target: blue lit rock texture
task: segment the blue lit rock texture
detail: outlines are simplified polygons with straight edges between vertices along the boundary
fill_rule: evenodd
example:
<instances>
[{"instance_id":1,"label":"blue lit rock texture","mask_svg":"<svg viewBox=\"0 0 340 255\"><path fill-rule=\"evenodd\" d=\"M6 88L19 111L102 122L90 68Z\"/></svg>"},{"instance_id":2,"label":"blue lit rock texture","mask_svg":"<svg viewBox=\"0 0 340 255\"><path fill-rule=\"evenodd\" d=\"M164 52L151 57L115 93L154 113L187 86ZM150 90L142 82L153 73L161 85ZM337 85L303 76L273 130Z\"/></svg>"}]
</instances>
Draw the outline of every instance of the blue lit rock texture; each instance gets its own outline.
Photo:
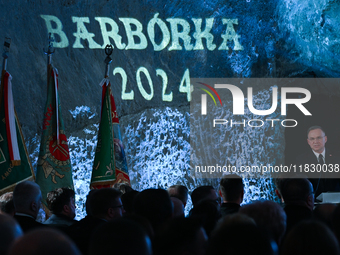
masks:
<instances>
[{"instance_id":1,"label":"blue lit rock texture","mask_svg":"<svg viewBox=\"0 0 340 255\"><path fill-rule=\"evenodd\" d=\"M339 1L325 0L298 1L286 0L280 0L277 7L278 18L278 22L281 33L280 35L284 41L283 45L284 55L294 69L288 68L282 68L280 73L284 75L294 75L308 71L312 71L316 73L317 77L339 77L339 72L340 36L339 38L340 29L339 25L340 19L339 15L340 7Z\"/></svg>"},{"instance_id":2,"label":"blue lit rock texture","mask_svg":"<svg viewBox=\"0 0 340 255\"><path fill-rule=\"evenodd\" d=\"M214 18L211 31L216 49L208 49L205 38L202 50L186 49L181 39L182 50L169 50L171 42L162 51L155 51L148 37L146 49L125 50L115 47L111 67L110 77L121 123L122 133L128 157L133 187L139 189L150 187L165 187L179 182L182 177L188 175L189 158L189 104L186 93L179 92L179 85L186 70L190 71L190 77L196 78L229 77L288 77L309 73L322 77L339 77L339 10L339 4L335 1L291 1L287 0L273 1L260 0L228 1L215 0L211 1L148 1L130 0L118 2L101 0L80 1L64 0L38 1L0 0L0 35L10 37L12 41L7 68L13 77L14 101L33 165L36 165L43 118L43 110L46 98L46 57L42 49L47 45L47 29L44 19L39 15L51 15L58 18L68 39L69 46L56 49L52 62L59 72L59 91L65 125L70 145L70 152L73 165L78 217L85 215L83 206L91 173L100 109L101 89L98 85L104 75L105 66L104 62L105 56L103 49L91 49L88 39L80 41L84 48L73 48L77 26L71 17L84 17L89 19L89 23L84 23L88 32L94 34L93 39L97 44L103 45L102 33L95 17L108 17L118 24L122 42L127 44L128 40L120 18L133 18L141 22L145 35L148 23L156 16L165 23L170 31L170 24L167 19L183 18L190 26L190 45L195 46L193 19L202 19L202 31L205 26L206 19ZM271 179L247 180L246 184L248 191L247 200L270 197L269 193L272 189ZM153 83L154 94L151 100L146 100L137 88L136 73L140 67L146 67ZM235 42L228 42L229 50L218 50L223 40L220 36L227 30L222 18L238 20L233 26L244 50L235 50ZM135 95L134 100L122 100L122 80L119 74L113 75L112 70L120 66L127 74L126 92L133 90ZM173 93L172 101L162 101L162 80L156 69L163 69L168 79L166 94ZM192 179L188 177L181 182L188 185L191 190L198 185L211 183L217 188L218 180L208 180ZM276 133L274 141L262 141L276 148L283 137ZM146 77L142 73L141 80L147 94L151 93ZM246 134L234 131L231 137L251 136L251 131ZM160 31L156 29L155 38L159 43Z\"/></svg>"},{"instance_id":3,"label":"blue lit rock texture","mask_svg":"<svg viewBox=\"0 0 340 255\"><path fill-rule=\"evenodd\" d=\"M130 167L130 178L137 190L141 190L152 187L160 187L164 188L181 182L191 188L195 187L194 181L189 178L190 173L188 170L190 167L190 145L188 141L190 134L189 116L188 109L176 109L167 108L163 109L152 109L144 111L140 116L131 116L127 122L129 125L125 127L126 150Z\"/></svg>"}]
</instances>

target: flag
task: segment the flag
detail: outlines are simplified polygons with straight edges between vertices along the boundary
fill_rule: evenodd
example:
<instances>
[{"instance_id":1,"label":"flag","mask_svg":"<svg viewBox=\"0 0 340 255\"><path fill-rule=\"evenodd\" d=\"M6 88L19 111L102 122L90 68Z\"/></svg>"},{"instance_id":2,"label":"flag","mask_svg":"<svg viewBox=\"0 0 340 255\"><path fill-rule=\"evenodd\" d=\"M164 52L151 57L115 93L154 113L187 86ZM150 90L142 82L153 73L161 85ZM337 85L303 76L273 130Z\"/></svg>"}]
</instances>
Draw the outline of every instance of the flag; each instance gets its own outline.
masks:
<instances>
[{"instance_id":1,"label":"flag","mask_svg":"<svg viewBox=\"0 0 340 255\"><path fill-rule=\"evenodd\" d=\"M15 111L12 90L11 76L7 71L3 71L1 79L0 102L0 177L0 194L12 191L17 183L28 180L34 180L34 172L30 162L20 125Z\"/></svg>"},{"instance_id":2,"label":"flag","mask_svg":"<svg viewBox=\"0 0 340 255\"><path fill-rule=\"evenodd\" d=\"M99 127L97 147L96 149L90 188L98 188L111 187L117 183L125 183L130 184L130 180L128 174L128 168L120 131L119 121L113 96L112 94L110 81L105 77L100 84L102 87L102 99L101 118Z\"/></svg>"},{"instance_id":3,"label":"flag","mask_svg":"<svg viewBox=\"0 0 340 255\"><path fill-rule=\"evenodd\" d=\"M44 204L47 205L46 201L47 193L56 189L56 188L67 187L73 189L72 171L67 138L65 134L63 120L61 114L61 109L58 91L58 74L56 69L49 65L48 68L48 76L47 99L45 107L42 132L41 142L38 160L37 169L36 183L40 185Z\"/></svg>"}]
</instances>

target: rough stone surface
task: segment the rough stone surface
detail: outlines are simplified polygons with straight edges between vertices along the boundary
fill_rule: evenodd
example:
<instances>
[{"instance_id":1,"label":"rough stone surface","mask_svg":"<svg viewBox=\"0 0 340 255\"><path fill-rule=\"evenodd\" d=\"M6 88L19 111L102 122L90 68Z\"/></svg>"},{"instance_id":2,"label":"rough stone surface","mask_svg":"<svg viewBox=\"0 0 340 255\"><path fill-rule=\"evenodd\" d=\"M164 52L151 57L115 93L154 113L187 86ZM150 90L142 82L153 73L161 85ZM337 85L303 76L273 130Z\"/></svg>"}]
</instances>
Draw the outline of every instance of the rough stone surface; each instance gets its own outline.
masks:
<instances>
[{"instance_id":1,"label":"rough stone surface","mask_svg":"<svg viewBox=\"0 0 340 255\"><path fill-rule=\"evenodd\" d=\"M294 1L290 0L270 1L261 0L227 1L216 0L212 1L147 1L131 0L123 1L89 0L85 1L63 0L14 0L10 1L0 0L0 40L7 36L12 39L7 69L13 77L13 89L15 105L33 164L38 154L46 92L47 59L42 50L47 46L47 29L44 19L39 15L53 15L60 20L70 45L65 48L56 48L52 62L59 72L59 91L66 131L69 137L71 153L76 182L78 214L82 212L83 201L90 174L100 109L101 89L98 85L104 75L105 67L104 61L105 55L103 49L90 49L89 40L81 40L82 49L73 48L77 26L71 17L89 17L89 23L85 23L87 31L94 34L93 40L102 46L103 40L99 24L94 17L109 17L117 23L123 44L129 42L121 18L133 18L139 21L147 38L148 47L140 50L127 50L115 48L113 52L110 77L121 123L122 133L127 151L132 180L135 188L144 188L154 186L165 187L179 182L181 178L186 177L189 163L189 103L186 95L178 90L184 73L188 68L191 78L236 77L339 77L339 2L330 0ZM211 31L216 46L214 50L207 49L206 39L203 39L204 50L186 50L182 40L179 40L182 50L170 50L171 40L166 48L160 51L155 51L147 34L147 23L157 15L170 28L169 18L179 18L187 21L190 26L191 44L195 45L194 35L195 27L192 18L203 18L202 31L206 24L204 19L215 18ZM238 35L243 51L234 50L234 42L228 42L229 50L217 50L223 40L221 36L226 30L226 26L222 22L222 18L239 20L233 27ZM145 67L153 83L154 95L151 100L146 100L140 93L137 84L136 72L141 67ZM249 199L265 197L264 189L271 189L271 182L247 180L249 187ZM126 92L133 90L135 95L134 100L122 100L122 80L120 74L113 75L112 70L118 67L123 68L127 75ZM162 78L156 74L156 69L162 69L167 74L168 82L166 93L173 92L173 100L169 102L162 101ZM182 183L186 184L192 189L205 181L186 178ZM141 80L147 94L151 92L145 74L141 74ZM156 29L156 41L161 40L160 31ZM144 156L147 164L140 165ZM210 182L217 187L218 180ZM334 91L324 92L328 96ZM56 41L60 42L60 37L56 36ZM169 169L169 165L177 170Z\"/></svg>"},{"instance_id":2,"label":"rough stone surface","mask_svg":"<svg viewBox=\"0 0 340 255\"><path fill-rule=\"evenodd\" d=\"M292 66L299 70L294 70L293 74L297 72L302 72L308 70L316 72L318 77L339 77L339 60L338 56L340 52L339 24L340 18L339 19L340 4L338 1L326 0L299 1L299 2L288 0L280 0L278 6L278 22L281 32L281 36L284 41L284 56L291 61ZM286 74L290 74L286 71L293 72L289 68L283 68L281 73ZM296 65L300 66L299 69Z\"/></svg>"}]
</instances>

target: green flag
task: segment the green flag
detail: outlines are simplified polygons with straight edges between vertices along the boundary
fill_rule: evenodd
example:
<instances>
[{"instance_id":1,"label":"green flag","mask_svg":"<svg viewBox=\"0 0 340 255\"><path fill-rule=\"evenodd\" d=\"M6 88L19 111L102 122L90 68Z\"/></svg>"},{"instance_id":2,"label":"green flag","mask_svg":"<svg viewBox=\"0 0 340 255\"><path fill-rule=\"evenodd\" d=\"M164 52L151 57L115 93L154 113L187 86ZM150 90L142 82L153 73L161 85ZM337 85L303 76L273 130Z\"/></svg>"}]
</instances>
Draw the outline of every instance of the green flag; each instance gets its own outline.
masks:
<instances>
[{"instance_id":1,"label":"green flag","mask_svg":"<svg viewBox=\"0 0 340 255\"><path fill-rule=\"evenodd\" d=\"M111 187L116 183L125 183L130 184L130 180L128 174L126 159L123 146L122 145L118 117L116 112L116 108L113 96L112 97L111 85L108 79L106 78L101 82L102 90L102 100L101 119L99 127L98 139L93 168L90 188L95 188L97 189L105 187Z\"/></svg>"},{"instance_id":2,"label":"green flag","mask_svg":"<svg viewBox=\"0 0 340 255\"><path fill-rule=\"evenodd\" d=\"M61 109L58 94L58 87L57 70L50 65L48 66L48 72L47 100L44 113L43 129L38 161L36 181L40 186L42 193L43 201L46 206L46 199L47 193L57 188L66 187L73 189L72 171L68 145L67 138L64 131L64 125L61 114Z\"/></svg>"},{"instance_id":3,"label":"green flag","mask_svg":"<svg viewBox=\"0 0 340 255\"><path fill-rule=\"evenodd\" d=\"M0 102L0 177L0 194L12 191L17 183L27 180L34 180L34 173L29 158L24 140L16 113L14 109L14 105L12 92L11 75L7 72L3 70L1 79Z\"/></svg>"}]
</instances>

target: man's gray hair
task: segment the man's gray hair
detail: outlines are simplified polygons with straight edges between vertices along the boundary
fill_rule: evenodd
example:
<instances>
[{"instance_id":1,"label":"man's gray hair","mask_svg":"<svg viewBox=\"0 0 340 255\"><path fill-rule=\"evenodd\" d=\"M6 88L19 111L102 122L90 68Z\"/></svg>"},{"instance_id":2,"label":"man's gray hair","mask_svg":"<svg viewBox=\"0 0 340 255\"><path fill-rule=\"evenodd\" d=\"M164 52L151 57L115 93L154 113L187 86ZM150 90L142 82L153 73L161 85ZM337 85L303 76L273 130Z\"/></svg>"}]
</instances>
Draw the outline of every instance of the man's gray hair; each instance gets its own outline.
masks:
<instances>
[{"instance_id":1,"label":"man's gray hair","mask_svg":"<svg viewBox=\"0 0 340 255\"><path fill-rule=\"evenodd\" d=\"M320 129L324 134L325 136L326 134L324 130L321 126L311 126L307 131L307 139L308 137L309 132L313 130Z\"/></svg>"},{"instance_id":2,"label":"man's gray hair","mask_svg":"<svg viewBox=\"0 0 340 255\"><path fill-rule=\"evenodd\" d=\"M36 202L40 199L41 193L39 185L34 182L29 181L25 181L16 185L16 186L13 192L13 200L16 211L19 212L22 210L27 210L30 206L31 202Z\"/></svg>"}]
</instances>

